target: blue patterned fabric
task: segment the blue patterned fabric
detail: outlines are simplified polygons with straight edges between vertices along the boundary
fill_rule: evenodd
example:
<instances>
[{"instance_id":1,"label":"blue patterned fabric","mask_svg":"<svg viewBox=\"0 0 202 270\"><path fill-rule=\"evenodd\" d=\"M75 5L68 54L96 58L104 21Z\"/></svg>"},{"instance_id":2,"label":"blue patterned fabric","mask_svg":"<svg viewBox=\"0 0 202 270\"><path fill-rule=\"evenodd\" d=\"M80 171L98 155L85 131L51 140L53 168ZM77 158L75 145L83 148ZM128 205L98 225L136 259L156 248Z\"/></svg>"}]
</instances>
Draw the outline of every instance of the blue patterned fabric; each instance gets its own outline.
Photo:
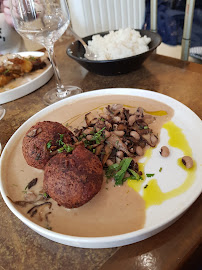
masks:
<instances>
[{"instance_id":1,"label":"blue patterned fabric","mask_svg":"<svg viewBox=\"0 0 202 270\"><path fill-rule=\"evenodd\" d=\"M158 0L158 12L157 16L158 32L161 35L163 42L169 45L177 45L181 44L184 22L186 0ZM191 47L200 46L202 45L202 0L196 0L195 6L193 23L192 28L191 43ZM150 0L146 0L146 7L145 22L144 29L150 29Z\"/></svg>"}]
</instances>

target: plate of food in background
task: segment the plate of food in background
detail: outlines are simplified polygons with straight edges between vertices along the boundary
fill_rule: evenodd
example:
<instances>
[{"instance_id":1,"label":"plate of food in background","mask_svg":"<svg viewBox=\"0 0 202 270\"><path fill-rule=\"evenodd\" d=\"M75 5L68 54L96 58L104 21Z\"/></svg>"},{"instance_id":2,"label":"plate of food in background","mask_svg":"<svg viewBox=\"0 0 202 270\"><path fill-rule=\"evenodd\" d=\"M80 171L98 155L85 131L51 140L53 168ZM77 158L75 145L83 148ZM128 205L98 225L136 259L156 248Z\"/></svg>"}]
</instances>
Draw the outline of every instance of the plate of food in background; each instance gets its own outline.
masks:
<instances>
[{"instance_id":1,"label":"plate of food in background","mask_svg":"<svg viewBox=\"0 0 202 270\"><path fill-rule=\"evenodd\" d=\"M0 104L3 104L19 98L28 94L34 91L39 88L43 85L52 77L53 73L52 67L48 59L47 54L43 52L39 52L35 51L31 52L21 52L14 54L7 54L0 57Z\"/></svg>"},{"instance_id":2,"label":"plate of food in background","mask_svg":"<svg viewBox=\"0 0 202 270\"><path fill-rule=\"evenodd\" d=\"M99 90L83 93L53 104L34 115L21 126L10 139L5 147L1 157L1 178L0 187L3 198L10 210L23 222L34 231L47 238L60 243L73 246L87 248L106 248L127 245L147 238L163 230L175 221L190 207L200 194L202 189L201 175L202 167L200 136L202 129L201 120L191 110L181 103L165 95L145 90L123 88Z\"/></svg>"}]
</instances>

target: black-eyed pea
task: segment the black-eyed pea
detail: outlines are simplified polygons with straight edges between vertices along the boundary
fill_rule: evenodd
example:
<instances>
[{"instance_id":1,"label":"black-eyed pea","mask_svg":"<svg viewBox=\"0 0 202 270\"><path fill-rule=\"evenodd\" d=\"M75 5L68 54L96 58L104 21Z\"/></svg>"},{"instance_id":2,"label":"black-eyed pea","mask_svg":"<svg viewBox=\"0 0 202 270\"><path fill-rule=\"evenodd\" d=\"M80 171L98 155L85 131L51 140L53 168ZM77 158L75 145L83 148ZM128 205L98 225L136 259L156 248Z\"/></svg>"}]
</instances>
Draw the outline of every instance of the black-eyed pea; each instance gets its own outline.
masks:
<instances>
[{"instance_id":1,"label":"black-eyed pea","mask_svg":"<svg viewBox=\"0 0 202 270\"><path fill-rule=\"evenodd\" d=\"M87 135L86 138L89 142L93 137L92 135Z\"/></svg>"},{"instance_id":2,"label":"black-eyed pea","mask_svg":"<svg viewBox=\"0 0 202 270\"><path fill-rule=\"evenodd\" d=\"M115 129L114 134L120 137L124 136L125 132L124 131L120 131L116 130Z\"/></svg>"},{"instance_id":3,"label":"black-eyed pea","mask_svg":"<svg viewBox=\"0 0 202 270\"><path fill-rule=\"evenodd\" d=\"M122 119L118 116L115 116L113 119L113 120L115 123L119 123L121 120Z\"/></svg>"},{"instance_id":4,"label":"black-eyed pea","mask_svg":"<svg viewBox=\"0 0 202 270\"><path fill-rule=\"evenodd\" d=\"M125 154L121 151L117 151L116 156L121 159L123 159L124 155Z\"/></svg>"},{"instance_id":5,"label":"black-eyed pea","mask_svg":"<svg viewBox=\"0 0 202 270\"><path fill-rule=\"evenodd\" d=\"M116 163L120 164L121 160L119 157L116 157Z\"/></svg>"},{"instance_id":6,"label":"black-eyed pea","mask_svg":"<svg viewBox=\"0 0 202 270\"><path fill-rule=\"evenodd\" d=\"M131 115L128 120L129 127L130 125L131 127L134 123L136 119L136 115Z\"/></svg>"},{"instance_id":7,"label":"black-eyed pea","mask_svg":"<svg viewBox=\"0 0 202 270\"><path fill-rule=\"evenodd\" d=\"M131 130L130 135L136 139L136 140L140 140L140 134L139 136L138 132L134 131L132 131Z\"/></svg>"},{"instance_id":8,"label":"black-eyed pea","mask_svg":"<svg viewBox=\"0 0 202 270\"><path fill-rule=\"evenodd\" d=\"M109 131L105 130L104 129L104 134L105 138L109 138L111 135L111 133Z\"/></svg>"},{"instance_id":9,"label":"black-eyed pea","mask_svg":"<svg viewBox=\"0 0 202 270\"><path fill-rule=\"evenodd\" d=\"M187 167L185 168L189 168L188 169L193 167L193 159L189 156L185 156L182 158L182 163Z\"/></svg>"},{"instance_id":10,"label":"black-eyed pea","mask_svg":"<svg viewBox=\"0 0 202 270\"><path fill-rule=\"evenodd\" d=\"M109 159L106 161L106 165L109 166L113 165L113 161Z\"/></svg>"},{"instance_id":11,"label":"black-eyed pea","mask_svg":"<svg viewBox=\"0 0 202 270\"><path fill-rule=\"evenodd\" d=\"M90 127L86 129L83 131L83 134L88 135L88 134L92 134L94 130L93 127Z\"/></svg>"},{"instance_id":12,"label":"black-eyed pea","mask_svg":"<svg viewBox=\"0 0 202 270\"><path fill-rule=\"evenodd\" d=\"M168 157L170 153L169 148L166 146L162 146L160 152L161 156L164 157Z\"/></svg>"},{"instance_id":13,"label":"black-eyed pea","mask_svg":"<svg viewBox=\"0 0 202 270\"><path fill-rule=\"evenodd\" d=\"M143 149L139 146L137 146L135 152L136 150L136 154L139 156L142 156L144 153Z\"/></svg>"}]
</instances>

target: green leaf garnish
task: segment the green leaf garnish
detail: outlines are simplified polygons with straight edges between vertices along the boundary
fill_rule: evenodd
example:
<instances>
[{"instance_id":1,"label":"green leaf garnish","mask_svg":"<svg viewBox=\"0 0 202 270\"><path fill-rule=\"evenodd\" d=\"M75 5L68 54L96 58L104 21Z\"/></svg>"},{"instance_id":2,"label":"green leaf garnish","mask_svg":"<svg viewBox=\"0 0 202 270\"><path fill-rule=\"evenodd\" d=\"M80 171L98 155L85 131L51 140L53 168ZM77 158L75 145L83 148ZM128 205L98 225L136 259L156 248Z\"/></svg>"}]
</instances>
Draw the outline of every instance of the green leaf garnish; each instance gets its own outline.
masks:
<instances>
[{"instance_id":1,"label":"green leaf garnish","mask_svg":"<svg viewBox=\"0 0 202 270\"><path fill-rule=\"evenodd\" d=\"M143 179L140 175L133 170L132 169L128 169L128 170L132 175L132 177L127 177L133 180L137 180L138 181Z\"/></svg>"},{"instance_id":2,"label":"green leaf garnish","mask_svg":"<svg viewBox=\"0 0 202 270\"><path fill-rule=\"evenodd\" d=\"M105 174L107 178L111 178L115 175L116 171L118 171L120 168L120 164L115 163L115 164L110 165L107 169L105 173Z\"/></svg>"},{"instance_id":3,"label":"green leaf garnish","mask_svg":"<svg viewBox=\"0 0 202 270\"><path fill-rule=\"evenodd\" d=\"M52 145L52 141L50 140L46 145L47 149L50 149Z\"/></svg>"},{"instance_id":4,"label":"green leaf garnish","mask_svg":"<svg viewBox=\"0 0 202 270\"><path fill-rule=\"evenodd\" d=\"M63 147L66 152L68 152L68 153L73 151L74 149L75 148L69 145L65 144L64 143Z\"/></svg>"},{"instance_id":5,"label":"green leaf garnish","mask_svg":"<svg viewBox=\"0 0 202 270\"><path fill-rule=\"evenodd\" d=\"M64 147L62 147L58 149L57 150L58 153L62 153L64 151Z\"/></svg>"},{"instance_id":6,"label":"green leaf garnish","mask_svg":"<svg viewBox=\"0 0 202 270\"><path fill-rule=\"evenodd\" d=\"M59 133L60 139L55 142L59 144L57 145L63 145L64 144L63 140L64 138L64 134L60 134Z\"/></svg>"},{"instance_id":7,"label":"green leaf garnish","mask_svg":"<svg viewBox=\"0 0 202 270\"><path fill-rule=\"evenodd\" d=\"M159 172L163 171L162 170L162 167L160 167Z\"/></svg>"},{"instance_id":8,"label":"green leaf garnish","mask_svg":"<svg viewBox=\"0 0 202 270\"><path fill-rule=\"evenodd\" d=\"M101 140L105 138L103 138L103 132L102 134L103 130L107 127L103 127L103 128L93 135L92 139L90 140L92 141L96 141L96 144L100 144Z\"/></svg>"},{"instance_id":9,"label":"green leaf garnish","mask_svg":"<svg viewBox=\"0 0 202 270\"><path fill-rule=\"evenodd\" d=\"M43 194L43 198L47 199L50 198L51 198L45 191Z\"/></svg>"},{"instance_id":10,"label":"green leaf garnish","mask_svg":"<svg viewBox=\"0 0 202 270\"><path fill-rule=\"evenodd\" d=\"M11 70L7 69L2 73L5 75L10 72L10 71Z\"/></svg>"},{"instance_id":11,"label":"green leaf garnish","mask_svg":"<svg viewBox=\"0 0 202 270\"><path fill-rule=\"evenodd\" d=\"M152 177L156 174L146 174L147 177Z\"/></svg>"},{"instance_id":12,"label":"green leaf garnish","mask_svg":"<svg viewBox=\"0 0 202 270\"><path fill-rule=\"evenodd\" d=\"M63 153L61 152L66 151L68 153L72 152L74 149L75 148L67 144L63 144L63 147L60 148L56 151L59 153Z\"/></svg>"},{"instance_id":13,"label":"green leaf garnish","mask_svg":"<svg viewBox=\"0 0 202 270\"><path fill-rule=\"evenodd\" d=\"M132 160L132 158L126 158L124 159L120 162L121 169L116 173L114 177L115 183L115 185L122 185L124 181L123 182L124 176Z\"/></svg>"}]
</instances>

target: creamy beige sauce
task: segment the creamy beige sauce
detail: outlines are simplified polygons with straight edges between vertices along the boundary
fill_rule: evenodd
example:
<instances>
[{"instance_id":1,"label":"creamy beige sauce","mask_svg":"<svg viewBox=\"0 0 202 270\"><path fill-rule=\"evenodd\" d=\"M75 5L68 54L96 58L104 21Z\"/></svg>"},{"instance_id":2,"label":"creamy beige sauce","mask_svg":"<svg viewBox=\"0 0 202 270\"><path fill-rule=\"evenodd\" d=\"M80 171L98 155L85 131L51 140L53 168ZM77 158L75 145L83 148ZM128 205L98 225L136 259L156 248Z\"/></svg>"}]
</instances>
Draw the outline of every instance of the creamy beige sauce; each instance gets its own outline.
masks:
<instances>
[{"instance_id":1,"label":"creamy beige sauce","mask_svg":"<svg viewBox=\"0 0 202 270\"><path fill-rule=\"evenodd\" d=\"M15 206L21 213L34 222L46 228L50 228L57 232L75 236L107 236L121 234L131 232L143 228L144 226L146 214L144 199L126 183L122 186L115 186L113 181L106 183L104 178L102 189L90 202L79 208L70 210L59 206L51 198L50 200L53 204L50 210L47 208L46 212L51 211L51 214L48 216L49 222L44 219L40 221L40 215L38 214L31 218L26 212L33 206L31 205L24 207ZM149 99L139 98L134 98L134 100L124 99L121 97L108 97L108 103L93 100L88 105L83 102L83 110L77 107L76 112L68 114L68 110L72 110L71 106L65 106L52 112L37 121L50 120L68 124L74 127L80 126L83 121L85 113L89 112L87 108L91 111L103 110L106 105L114 103L122 103L132 111L134 111L140 106L149 111L166 111L168 114L160 116L156 116L156 122L151 127L155 129L155 133L159 133L161 125L169 120L173 114L173 110L164 104ZM30 189L36 193L42 190L43 182L43 170L38 170L27 165L23 157L21 148L22 146L22 138L16 143L12 151L8 156L7 167L5 174L8 196L14 201L24 200L24 195L23 191L28 183L34 178L38 177L38 184Z\"/></svg>"}]
</instances>

